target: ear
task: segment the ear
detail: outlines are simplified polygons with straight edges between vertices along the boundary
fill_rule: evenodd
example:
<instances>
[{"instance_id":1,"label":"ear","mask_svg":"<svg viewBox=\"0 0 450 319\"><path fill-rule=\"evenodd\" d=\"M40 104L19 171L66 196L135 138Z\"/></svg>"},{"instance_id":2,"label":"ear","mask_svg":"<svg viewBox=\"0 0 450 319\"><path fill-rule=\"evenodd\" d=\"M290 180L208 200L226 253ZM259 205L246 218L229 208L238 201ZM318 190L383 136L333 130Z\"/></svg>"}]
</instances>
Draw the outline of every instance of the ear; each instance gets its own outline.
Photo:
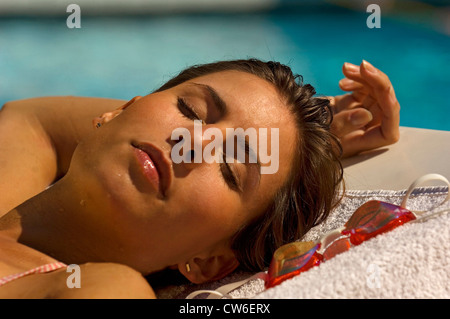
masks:
<instances>
[{"instance_id":1,"label":"ear","mask_svg":"<svg viewBox=\"0 0 450 319\"><path fill-rule=\"evenodd\" d=\"M218 280L226 276L235 270L239 265L239 263L231 249L230 251L216 255L204 257L196 257L186 262L178 264L178 269L187 279L196 284L200 284L205 282Z\"/></svg>"},{"instance_id":2,"label":"ear","mask_svg":"<svg viewBox=\"0 0 450 319\"><path fill-rule=\"evenodd\" d=\"M94 127L97 128L113 119L120 114L129 106L141 98L141 96L137 96L132 99L115 110L110 112L107 112L103 114L99 117L94 118L93 123Z\"/></svg>"}]
</instances>

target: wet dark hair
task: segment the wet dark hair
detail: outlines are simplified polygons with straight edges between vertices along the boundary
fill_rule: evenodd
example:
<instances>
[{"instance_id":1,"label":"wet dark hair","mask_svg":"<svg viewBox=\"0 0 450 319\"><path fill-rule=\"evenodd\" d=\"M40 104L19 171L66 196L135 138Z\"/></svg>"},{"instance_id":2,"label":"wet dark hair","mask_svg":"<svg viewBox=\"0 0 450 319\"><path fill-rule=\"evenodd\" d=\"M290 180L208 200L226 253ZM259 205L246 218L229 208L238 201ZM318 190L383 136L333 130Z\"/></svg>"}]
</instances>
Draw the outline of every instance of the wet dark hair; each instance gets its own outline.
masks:
<instances>
[{"instance_id":1,"label":"wet dark hair","mask_svg":"<svg viewBox=\"0 0 450 319\"><path fill-rule=\"evenodd\" d=\"M282 245L300 239L313 227L324 221L340 200L339 193L340 188L343 183L343 169L339 159L342 153L342 149L338 140L330 131L330 125L332 121L332 112L329 100L325 98L315 97L316 91L310 84L303 84L303 78L298 75L294 75L289 67L280 63L271 61L265 62L255 59L223 61L193 66L184 70L159 88L156 92L165 90L197 77L203 76L213 73L232 70L246 72L257 76L269 82L275 87L295 118L298 131L296 138L297 146L291 173L284 185L277 191L271 203L261 215L242 227L232 238L231 246L242 268L251 271L260 271L269 265L274 251Z\"/></svg>"}]
</instances>

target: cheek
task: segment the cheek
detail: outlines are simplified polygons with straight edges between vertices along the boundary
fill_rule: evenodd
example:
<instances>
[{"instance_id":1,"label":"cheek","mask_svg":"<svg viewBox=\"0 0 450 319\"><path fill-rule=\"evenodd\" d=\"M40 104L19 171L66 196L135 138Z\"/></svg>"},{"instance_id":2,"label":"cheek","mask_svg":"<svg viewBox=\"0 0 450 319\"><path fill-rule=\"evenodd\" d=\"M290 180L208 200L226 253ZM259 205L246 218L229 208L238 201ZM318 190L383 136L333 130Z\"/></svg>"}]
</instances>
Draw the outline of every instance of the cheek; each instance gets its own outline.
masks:
<instances>
[{"instance_id":1,"label":"cheek","mask_svg":"<svg viewBox=\"0 0 450 319\"><path fill-rule=\"evenodd\" d=\"M229 189L217 173L213 172L216 167L211 167L206 174L196 174L196 176L190 176L191 174L179 181L184 185L179 187L177 194L173 198L178 210L182 209L181 213L184 217L184 219L191 227L204 230L213 233L219 230L221 232L233 232L240 223L240 218L239 213L241 210L241 203L237 194Z\"/></svg>"},{"instance_id":2,"label":"cheek","mask_svg":"<svg viewBox=\"0 0 450 319\"><path fill-rule=\"evenodd\" d=\"M131 123L142 123L147 129L150 125L156 127L160 127L166 129L172 125L179 123L182 117L176 106L176 102L173 97L168 97L164 95L154 95L153 97L148 96L141 102L131 106L123 114L123 115L127 114Z\"/></svg>"}]
</instances>

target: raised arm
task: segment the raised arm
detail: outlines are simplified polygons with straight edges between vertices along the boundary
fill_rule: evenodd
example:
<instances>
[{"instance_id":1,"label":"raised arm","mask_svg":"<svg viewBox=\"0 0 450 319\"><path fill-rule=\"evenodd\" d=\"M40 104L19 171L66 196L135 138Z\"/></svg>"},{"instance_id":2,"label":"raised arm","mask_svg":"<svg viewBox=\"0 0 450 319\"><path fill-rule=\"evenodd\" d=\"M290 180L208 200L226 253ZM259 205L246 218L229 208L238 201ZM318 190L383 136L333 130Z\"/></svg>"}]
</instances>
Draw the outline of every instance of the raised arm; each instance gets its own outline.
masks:
<instances>
[{"instance_id":1,"label":"raised arm","mask_svg":"<svg viewBox=\"0 0 450 319\"><path fill-rule=\"evenodd\" d=\"M24 201L40 192L66 173L74 150L80 140L92 130L92 120L105 112L113 110L126 102L122 100L68 96L66 97L45 97L20 100L6 103L0 111L0 217L4 214Z\"/></svg>"}]
</instances>

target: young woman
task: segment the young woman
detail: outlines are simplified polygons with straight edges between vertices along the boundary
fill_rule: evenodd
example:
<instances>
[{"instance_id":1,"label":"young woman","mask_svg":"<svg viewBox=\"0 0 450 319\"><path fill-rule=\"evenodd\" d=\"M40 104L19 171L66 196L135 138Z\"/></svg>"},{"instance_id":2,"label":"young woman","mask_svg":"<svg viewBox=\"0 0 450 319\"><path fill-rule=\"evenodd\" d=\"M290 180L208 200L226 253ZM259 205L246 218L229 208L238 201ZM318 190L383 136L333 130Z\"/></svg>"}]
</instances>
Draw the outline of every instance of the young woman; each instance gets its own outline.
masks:
<instances>
[{"instance_id":1,"label":"young woman","mask_svg":"<svg viewBox=\"0 0 450 319\"><path fill-rule=\"evenodd\" d=\"M289 68L279 63L254 60L236 60L195 66L184 71L153 93L127 102L107 99L66 97L37 98L6 103L0 114L0 169L2 174L0 210L0 298L106 298L151 298L155 295L143 276L168 268L177 269L192 282L199 283L224 277L240 265L251 270L264 269L277 246L301 238L311 227L324 220L335 205L342 178L339 137L345 156L398 141L399 105L387 76L365 61L359 66L346 63L343 68L345 77L340 83L341 88L353 93L330 98L317 98L311 85L299 84ZM202 130L216 128L225 133L227 128L277 128L279 132L278 149L279 169L273 174L261 174L260 165L253 163L190 162L173 163L170 150L179 142L194 144L194 133L190 142L172 136L175 129L184 128L193 133L195 120L202 121ZM80 264L81 288L68 288L66 267L70 264Z\"/></svg>"}]
</instances>

